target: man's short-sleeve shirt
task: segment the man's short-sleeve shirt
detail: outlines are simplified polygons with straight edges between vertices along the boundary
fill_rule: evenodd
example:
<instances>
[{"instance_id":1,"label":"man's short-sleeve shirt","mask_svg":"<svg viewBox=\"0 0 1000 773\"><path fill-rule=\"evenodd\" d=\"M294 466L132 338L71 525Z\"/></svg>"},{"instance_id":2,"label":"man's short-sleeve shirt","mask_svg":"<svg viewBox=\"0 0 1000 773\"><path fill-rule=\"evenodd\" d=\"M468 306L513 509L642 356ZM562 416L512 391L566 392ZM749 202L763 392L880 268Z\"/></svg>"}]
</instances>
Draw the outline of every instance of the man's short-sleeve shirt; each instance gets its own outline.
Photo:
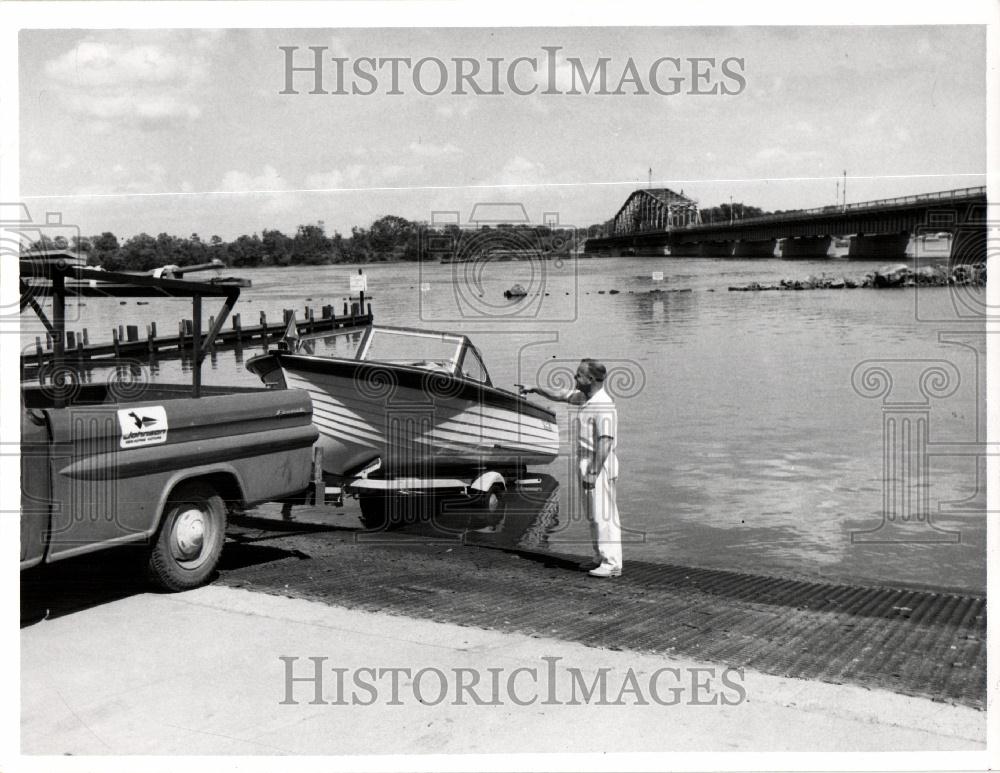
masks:
<instances>
[{"instance_id":1,"label":"man's short-sleeve shirt","mask_svg":"<svg viewBox=\"0 0 1000 773\"><path fill-rule=\"evenodd\" d=\"M578 406L577 414L573 421L576 438L577 458L581 460L586 459L593 459L598 438L603 436L612 438L611 450L604 464L604 470L610 478L618 478L618 462L616 453L618 429L617 410L611 398L602 387L587 400ZM579 393L577 389L574 394Z\"/></svg>"}]
</instances>

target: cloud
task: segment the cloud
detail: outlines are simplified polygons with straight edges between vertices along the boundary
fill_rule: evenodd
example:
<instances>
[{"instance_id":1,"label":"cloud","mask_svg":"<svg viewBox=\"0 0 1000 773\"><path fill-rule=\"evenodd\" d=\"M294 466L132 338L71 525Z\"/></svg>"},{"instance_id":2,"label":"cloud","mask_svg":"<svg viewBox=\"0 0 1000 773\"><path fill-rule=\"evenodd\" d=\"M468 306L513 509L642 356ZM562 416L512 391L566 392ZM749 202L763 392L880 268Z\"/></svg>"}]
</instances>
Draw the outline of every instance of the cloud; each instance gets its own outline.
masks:
<instances>
[{"instance_id":1,"label":"cloud","mask_svg":"<svg viewBox=\"0 0 1000 773\"><path fill-rule=\"evenodd\" d=\"M109 43L91 39L82 41L44 65L44 71L55 94L66 110L87 120L89 131L105 132L112 126L130 126L146 130L160 129L196 120L203 114L196 101L199 87L207 79L208 58L217 35L202 33L186 39L185 43L170 50L157 43Z\"/></svg>"},{"instance_id":2,"label":"cloud","mask_svg":"<svg viewBox=\"0 0 1000 773\"><path fill-rule=\"evenodd\" d=\"M771 146L758 150L748 161L749 166L758 170L764 169L764 174L776 174L781 170L785 173L803 174L807 168L824 167L823 153L813 150L790 150L782 146Z\"/></svg>"},{"instance_id":3,"label":"cloud","mask_svg":"<svg viewBox=\"0 0 1000 773\"><path fill-rule=\"evenodd\" d=\"M287 182L281 177L273 166L265 165L259 175L236 170L230 170L223 177L219 190L230 192L259 192L282 191L290 189Z\"/></svg>"},{"instance_id":4,"label":"cloud","mask_svg":"<svg viewBox=\"0 0 1000 773\"><path fill-rule=\"evenodd\" d=\"M477 109L478 102L473 99L466 99L458 103L438 105L434 110L438 115L448 118L466 118Z\"/></svg>"},{"instance_id":5,"label":"cloud","mask_svg":"<svg viewBox=\"0 0 1000 773\"><path fill-rule=\"evenodd\" d=\"M378 187L390 185L399 181L408 175L418 174L424 170L422 166L399 164L368 165L354 163L341 168L310 174L305 181L305 187L310 190L333 190Z\"/></svg>"},{"instance_id":6,"label":"cloud","mask_svg":"<svg viewBox=\"0 0 1000 773\"><path fill-rule=\"evenodd\" d=\"M99 182L78 186L73 192L78 195L93 195L130 193L135 194L158 193L170 192L172 188L166 167L158 161L137 166L132 166L121 163L117 163L103 171Z\"/></svg>"},{"instance_id":7,"label":"cloud","mask_svg":"<svg viewBox=\"0 0 1000 773\"><path fill-rule=\"evenodd\" d=\"M494 182L499 185L512 186L533 186L551 182L550 176L543 163L534 162L519 155L513 157L507 161L496 176Z\"/></svg>"},{"instance_id":8,"label":"cloud","mask_svg":"<svg viewBox=\"0 0 1000 773\"><path fill-rule=\"evenodd\" d=\"M412 153L419 156L436 158L451 155L461 154L462 150L452 143L438 145L431 143L415 142L410 143L409 148Z\"/></svg>"},{"instance_id":9,"label":"cloud","mask_svg":"<svg viewBox=\"0 0 1000 773\"><path fill-rule=\"evenodd\" d=\"M153 127L179 119L197 119L201 114L200 108L196 105L185 102L175 95L167 94L136 98L129 94L92 96L80 93L71 93L64 98L65 105L75 113L103 122L118 120L132 120L139 125Z\"/></svg>"},{"instance_id":10,"label":"cloud","mask_svg":"<svg viewBox=\"0 0 1000 773\"><path fill-rule=\"evenodd\" d=\"M248 197L252 202L249 206L257 211L262 217L283 217L301 209L303 202L302 194L293 191L288 183L272 165L265 165L259 173L231 170L225 173L219 187L218 191L247 194L257 194Z\"/></svg>"},{"instance_id":11,"label":"cloud","mask_svg":"<svg viewBox=\"0 0 1000 773\"><path fill-rule=\"evenodd\" d=\"M59 57L46 63L45 68L46 74L56 82L74 88L110 87L117 88L140 85L185 83L194 79L200 80L204 74L204 61L198 57L180 57L168 52L158 45L141 45L127 46L91 41L83 41Z\"/></svg>"}]
</instances>

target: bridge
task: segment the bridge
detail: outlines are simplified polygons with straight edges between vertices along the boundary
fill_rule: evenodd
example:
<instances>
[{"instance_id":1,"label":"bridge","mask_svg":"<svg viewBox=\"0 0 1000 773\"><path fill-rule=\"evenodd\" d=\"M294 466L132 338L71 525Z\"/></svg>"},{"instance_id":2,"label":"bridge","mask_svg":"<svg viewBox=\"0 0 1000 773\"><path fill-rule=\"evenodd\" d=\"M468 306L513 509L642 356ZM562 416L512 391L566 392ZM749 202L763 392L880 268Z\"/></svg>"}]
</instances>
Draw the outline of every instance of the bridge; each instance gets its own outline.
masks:
<instances>
[{"instance_id":1,"label":"bridge","mask_svg":"<svg viewBox=\"0 0 1000 773\"><path fill-rule=\"evenodd\" d=\"M859 259L904 259L912 239L939 239L941 233L949 234L947 257L953 262L980 262L985 259L986 237L986 188L982 186L794 211L724 222L702 223L695 201L669 189L641 189L633 192L606 227L604 235L587 240L584 252L600 255L820 258L828 256L833 239L850 239L847 257Z\"/></svg>"}]
</instances>

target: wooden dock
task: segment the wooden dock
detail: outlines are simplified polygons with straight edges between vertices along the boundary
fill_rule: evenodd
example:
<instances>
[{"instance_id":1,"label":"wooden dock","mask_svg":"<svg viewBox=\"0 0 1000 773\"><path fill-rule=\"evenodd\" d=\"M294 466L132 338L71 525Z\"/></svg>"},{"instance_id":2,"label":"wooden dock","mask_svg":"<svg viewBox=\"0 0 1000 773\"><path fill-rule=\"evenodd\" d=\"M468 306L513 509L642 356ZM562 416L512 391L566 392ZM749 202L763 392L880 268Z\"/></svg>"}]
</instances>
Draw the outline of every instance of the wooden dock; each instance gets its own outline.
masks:
<instances>
[{"instance_id":1,"label":"wooden dock","mask_svg":"<svg viewBox=\"0 0 1000 773\"><path fill-rule=\"evenodd\" d=\"M155 322L147 323L143 332L138 325L120 325L111 331L111 342L91 343L89 330L66 331L64 360L68 363L111 364L123 357L181 356L194 350L193 320L183 319L178 322L176 335L161 336ZM240 348L244 346L261 348L265 351L286 336L289 324L296 312L290 309L284 309L281 322L270 322L262 310L257 324L244 326L240 314L232 315L230 328L219 331L214 341L202 341L202 350L218 350ZM318 312L307 305L304 309L304 319L294 319L298 335L328 332L371 324L373 318L370 304L344 303L342 314L337 316L332 305L323 306ZM41 337L36 337L34 351L21 354L22 378L34 378L39 368L52 354L54 339L47 332L44 342ZM209 329L213 328L214 318L209 318Z\"/></svg>"}]
</instances>

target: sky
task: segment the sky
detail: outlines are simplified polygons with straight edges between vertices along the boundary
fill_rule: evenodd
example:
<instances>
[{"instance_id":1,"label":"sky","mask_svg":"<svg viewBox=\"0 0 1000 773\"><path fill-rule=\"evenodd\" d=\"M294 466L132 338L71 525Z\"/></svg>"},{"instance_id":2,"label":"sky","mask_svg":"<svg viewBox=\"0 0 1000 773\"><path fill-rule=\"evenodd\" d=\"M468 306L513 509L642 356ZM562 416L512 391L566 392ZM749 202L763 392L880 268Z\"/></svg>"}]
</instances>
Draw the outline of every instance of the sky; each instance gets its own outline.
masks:
<instances>
[{"instance_id":1,"label":"sky","mask_svg":"<svg viewBox=\"0 0 1000 773\"><path fill-rule=\"evenodd\" d=\"M521 202L531 223L556 215L563 225L585 226L611 218L633 189L649 185L678 189L707 208L733 199L769 210L833 204L845 169L848 202L986 184L985 29L977 26L891 27L541 28L261 30L22 30L19 39L21 193L37 220L52 211L87 235L109 230L122 238L139 233L233 237L270 228L291 232L300 224L322 222L330 235L393 213L417 221L446 220L453 211L466 223L476 203ZM361 57L435 57L452 69L443 94L420 94L405 68L395 95L384 67L374 94L309 94L313 76L293 75L298 94L282 94L286 76L283 46L298 46L296 65L312 61L308 46L325 46L324 87L333 91L333 56L347 60L347 84L368 85L349 74ZM605 56L612 90L631 59L647 94L628 83L619 94L544 94L547 79L521 64L514 79L523 96L501 83L504 94L454 94L454 57L474 59L487 71L489 59L534 58L545 64L545 46L556 47L557 90L568 91L573 56L590 70ZM689 72L678 94L660 95L650 88L649 68L662 57L716 59L709 82L739 93L696 94ZM741 59L742 84L719 71L723 59ZM432 66L422 72L421 88L431 92L438 79Z\"/></svg>"}]
</instances>

